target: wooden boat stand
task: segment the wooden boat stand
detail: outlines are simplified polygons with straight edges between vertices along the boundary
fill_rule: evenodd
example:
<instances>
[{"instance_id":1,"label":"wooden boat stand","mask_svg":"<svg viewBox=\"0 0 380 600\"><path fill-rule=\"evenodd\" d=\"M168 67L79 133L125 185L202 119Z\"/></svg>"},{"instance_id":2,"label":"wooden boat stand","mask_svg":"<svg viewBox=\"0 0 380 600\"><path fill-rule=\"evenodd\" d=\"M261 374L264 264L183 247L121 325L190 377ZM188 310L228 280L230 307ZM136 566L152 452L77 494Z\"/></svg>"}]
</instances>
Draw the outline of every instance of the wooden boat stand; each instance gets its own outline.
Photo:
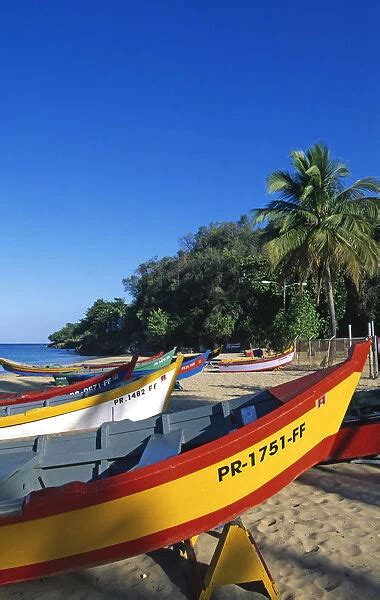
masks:
<instances>
[{"instance_id":1,"label":"wooden boat stand","mask_svg":"<svg viewBox=\"0 0 380 600\"><path fill-rule=\"evenodd\" d=\"M240 519L224 524L221 532L213 531L205 533L219 539L204 576L202 576L201 569L196 557L195 546L198 536L183 541L179 548L181 555L187 558L190 567L194 589L194 600L209 600L212 595L214 588L232 584L244 584L245 589L255 591L272 600L276 600L280 598L278 589L271 575L262 555L251 534L243 525Z\"/></svg>"}]
</instances>

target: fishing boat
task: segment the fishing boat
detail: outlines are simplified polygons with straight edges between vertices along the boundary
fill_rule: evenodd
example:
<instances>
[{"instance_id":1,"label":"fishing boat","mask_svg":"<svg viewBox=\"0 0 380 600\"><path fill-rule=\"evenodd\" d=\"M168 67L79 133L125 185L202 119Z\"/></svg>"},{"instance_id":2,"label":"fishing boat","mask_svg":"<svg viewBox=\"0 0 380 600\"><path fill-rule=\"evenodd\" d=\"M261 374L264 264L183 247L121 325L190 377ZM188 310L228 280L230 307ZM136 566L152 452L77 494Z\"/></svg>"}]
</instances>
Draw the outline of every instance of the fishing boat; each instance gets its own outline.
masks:
<instances>
[{"instance_id":1,"label":"fishing boat","mask_svg":"<svg viewBox=\"0 0 380 600\"><path fill-rule=\"evenodd\" d=\"M201 372L207 363L210 350L204 353L196 356L195 358L184 360L177 376L177 382L182 379L191 377ZM75 374L67 377L68 380L73 381L80 381L84 384L90 385L91 379L86 378L84 374ZM142 369L138 371L134 370L133 376L142 377L154 373L154 370L150 369ZM178 383L175 389L183 389ZM0 399L0 407L2 404L1 397Z\"/></svg>"},{"instance_id":2,"label":"fishing boat","mask_svg":"<svg viewBox=\"0 0 380 600\"><path fill-rule=\"evenodd\" d=\"M257 393L251 398L237 398L184 411L164 414L136 423L128 421L103 424L98 430L58 436L46 436L0 443L0 583L5 584L115 561L164 547L213 528L234 518L246 510L266 500L312 466L328 457L366 360L370 344L366 341L352 346L347 361Z\"/></svg>"},{"instance_id":3,"label":"fishing boat","mask_svg":"<svg viewBox=\"0 0 380 600\"><path fill-rule=\"evenodd\" d=\"M67 365L63 366L49 365L44 366L38 365L29 365L16 362L0 357L0 364L5 370L18 375L27 376L40 376L65 377L81 371L85 371L82 378L84 379L90 375L86 371L96 369L100 371L95 374L99 376L101 369L112 369L112 363L108 364L94 364L90 366L85 364ZM136 365L136 370L151 368L159 368L168 365L172 361L176 348L166 354L160 353L152 357L138 361Z\"/></svg>"},{"instance_id":4,"label":"fishing boat","mask_svg":"<svg viewBox=\"0 0 380 600\"><path fill-rule=\"evenodd\" d=\"M207 351L195 358L183 362L180 370L178 374L177 379L178 380L184 379L200 373L203 369L207 363L208 359L209 359L210 351Z\"/></svg>"},{"instance_id":5,"label":"fishing boat","mask_svg":"<svg viewBox=\"0 0 380 600\"><path fill-rule=\"evenodd\" d=\"M176 348L175 348L170 351L155 358L144 361L138 361L135 366L133 374L135 375L151 373L158 369L170 364L173 360ZM92 377L96 377L101 375L102 371L90 373L86 370L73 373L68 373L65 378L69 384L87 380Z\"/></svg>"},{"instance_id":6,"label":"fishing boat","mask_svg":"<svg viewBox=\"0 0 380 600\"><path fill-rule=\"evenodd\" d=\"M221 345L216 348L212 350L209 354L208 360L212 360L218 357L222 351L223 347L223 345Z\"/></svg>"},{"instance_id":7,"label":"fishing boat","mask_svg":"<svg viewBox=\"0 0 380 600\"><path fill-rule=\"evenodd\" d=\"M5 370L14 374L25 376L58 376L63 374L75 372L83 367L80 365L67 365L63 366L51 365L31 365L19 363L5 358L0 358L0 365Z\"/></svg>"},{"instance_id":8,"label":"fishing boat","mask_svg":"<svg viewBox=\"0 0 380 600\"><path fill-rule=\"evenodd\" d=\"M167 405L182 363L182 357L178 356L177 360L169 366L164 367L145 377L137 378L115 386L111 386L107 391L99 393L95 390L77 395L60 396L52 398L19 404L0 407L0 440L13 439L23 437L80 430L97 427L107 421L116 421L128 418L133 421L139 420L160 413Z\"/></svg>"},{"instance_id":9,"label":"fishing boat","mask_svg":"<svg viewBox=\"0 0 380 600\"><path fill-rule=\"evenodd\" d=\"M134 356L131 361L105 373L100 374L95 377L90 377L90 381L87 380L60 387L50 387L46 389L11 394L5 393L0 395L0 407L9 405L20 404L51 398L59 396L86 395L102 392L127 380L132 376L134 367L138 356Z\"/></svg>"},{"instance_id":10,"label":"fishing boat","mask_svg":"<svg viewBox=\"0 0 380 600\"><path fill-rule=\"evenodd\" d=\"M184 360L177 376L177 381L182 379L187 378L200 373L203 369L207 362L209 355L210 350L205 352L205 353L198 355L194 358ZM147 370L142 370L140 371L134 371L134 374L139 375L143 374L146 375L151 373L153 371Z\"/></svg>"},{"instance_id":11,"label":"fishing boat","mask_svg":"<svg viewBox=\"0 0 380 600\"><path fill-rule=\"evenodd\" d=\"M342 425L334 441L328 460L335 461L348 460L358 458L368 457L380 454L380 388L367 389L355 393Z\"/></svg>"},{"instance_id":12,"label":"fishing boat","mask_svg":"<svg viewBox=\"0 0 380 600\"><path fill-rule=\"evenodd\" d=\"M216 365L220 372L226 373L247 372L253 372L273 370L284 366L291 363L294 357L295 352L294 347L282 353L262 358L241 358L233 360L220 360Z\"/></svg>"},{"instance_id":13,"label":"fishing boat","mask_svg":"<svg viewBox=\"0 0 380 600\"><path fill-rule=\"evenodd\" d=\"M82 367L90 371L94 370L116 368L131 361L125 360L121 361L102 363L95 362L89 363L83 363ZM161 357L165 353L162 351L146 358L138 360L138 365L140 365L154 360Z\"/></svg>"},{"instance_id":14,"label":"fishing boat","mask_svg":"<svg viewBox=\"0 0 380 600\"><path fill-rule=\"evenodd\" d=\"M169 365L173 359L176 351L176 346L170 351L155 358L145 360L137 363L135 368L135 372L142 370L152 369L153 370Z\"/></svg>"}]
</instances>

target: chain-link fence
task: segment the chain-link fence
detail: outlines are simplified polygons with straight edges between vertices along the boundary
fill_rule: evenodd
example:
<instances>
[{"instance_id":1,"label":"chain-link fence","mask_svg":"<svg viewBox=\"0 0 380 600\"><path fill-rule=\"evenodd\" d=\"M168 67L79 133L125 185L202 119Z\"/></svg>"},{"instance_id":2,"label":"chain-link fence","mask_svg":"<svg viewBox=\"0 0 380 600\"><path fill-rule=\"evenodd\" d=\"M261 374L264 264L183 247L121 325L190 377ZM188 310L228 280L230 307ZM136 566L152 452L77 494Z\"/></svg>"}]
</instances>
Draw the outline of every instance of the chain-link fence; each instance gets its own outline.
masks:
<instances>
[{"instance_id":1,"label":"chain-link fence","mask_svg":"<svg viewBox=\"0 0 380 600\"><path fill-rule=\"evenodd\" d=\"M296 351L293 363L300 366L308 366L314 369L326 367L329 360L329 356L332 351L332 345L334 345L334 352L332 353L334 356L333 364L341 362L347 358L350 345L350 338L337 338L333 339L324 339L296 340ZM366 338L352 338L351 342L359 341Z\"/></svg>"}]
</instances>

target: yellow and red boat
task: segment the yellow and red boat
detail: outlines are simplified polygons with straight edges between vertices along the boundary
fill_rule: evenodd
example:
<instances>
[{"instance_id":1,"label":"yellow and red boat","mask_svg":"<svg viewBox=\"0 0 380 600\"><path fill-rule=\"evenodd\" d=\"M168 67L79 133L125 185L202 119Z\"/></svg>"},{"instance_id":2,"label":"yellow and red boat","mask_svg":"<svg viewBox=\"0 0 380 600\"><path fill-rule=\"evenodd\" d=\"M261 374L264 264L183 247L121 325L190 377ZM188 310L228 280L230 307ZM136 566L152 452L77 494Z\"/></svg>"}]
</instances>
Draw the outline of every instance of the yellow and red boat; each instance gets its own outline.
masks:
<instances>
[{"instance_id":1,"label":"yellow and red boat","mask_svg":"<svg viewBox=\"0 0 380 600\"><path fill-rule=\"evenodd\" d=\"M90 363L86 364L56 365L36 365L24 364L0 357L0 365L5 370L14 374L24 376L46 376L59 377L76 373L86 371L83 378L88 377L88 371L96 370L100 371L104 369L108 371L114 368L127 364L131 359L128 361L113 363ZM165 354L161 352L151 357L138 360L135 366L136 371L141 370L159 368L170 364L174 356L176 348Z\"/></svg>"},{"instance_id":2,"label":"yellow and red boat","mask_svg":"<svg viewBox=\"0 0 380 600\"><path fill-rule=\"evenodd\" d=\"M20 363L4 358L0 357L0 365L5 370L14 374L25 376L59 376L66 373L72 373L81 369L83 365L75 364L62 366L52 365L32 365Z\"/></svg>"},{"instance_id":3,"label":"yellow and red boat","mask_svg":"<svg viewBox=\"0 0 380 600\"><path fill-rule=\"evenodd\" d=\"M115 561L163 547L208 530L228 521L273 495L303 472L328 457L365 363L370 343L366 341L352 346L348 359L342 363L256 394L249 400L243 398L152 418L138 423L125 422L106 424L96 431L67 436L45 436L30 440L16 440L0 443L0 583L4 584Z\"/></svg>"}]
</instances>

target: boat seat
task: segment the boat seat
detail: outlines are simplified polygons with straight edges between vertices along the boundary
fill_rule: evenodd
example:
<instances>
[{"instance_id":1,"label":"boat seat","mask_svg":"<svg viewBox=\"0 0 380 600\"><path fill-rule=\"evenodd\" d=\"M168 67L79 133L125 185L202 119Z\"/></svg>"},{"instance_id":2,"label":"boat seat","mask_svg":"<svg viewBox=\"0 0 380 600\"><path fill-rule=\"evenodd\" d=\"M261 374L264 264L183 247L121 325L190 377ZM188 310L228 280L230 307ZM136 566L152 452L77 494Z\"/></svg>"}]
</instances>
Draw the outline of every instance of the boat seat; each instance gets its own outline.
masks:
<instances>
[{"instance_id":1,"label":"boat seat","mask_svg":"<svg viewBox=\"0 0 380 600\"><path fill-rule=\"evenodd\" d=\"M140 459L139 463L132 470L156 463L165 459L178 455L181 451L183 434L182 429L178 429L178 430L170 432L166 434L155 434L151 435Z\"/></svg>"},{"instance_id":2,"label":"boat seat","mask_svg":"<svg viewBox=\"0 0 380 600\"><path fill-rule=\"evenodd\" d=\"M4 500L0 501L0 519L14 516L18 516L22 514L22 509L25 498L15 498L17 499Z\"/></svg>"},{"instance_id":3,"label":"boat seat","mask_svg":"<svg viewBox=\"0 0 380 600\"><path fill-rule=\"evenodd\" d=\"M18 471L25 467L27 465L31 463L31 461L35 462L35 455L28 452L20 455L7 456L5 461L0 461L0 486L5 481L11 477Z\"/></svg>"}]
</instances>

